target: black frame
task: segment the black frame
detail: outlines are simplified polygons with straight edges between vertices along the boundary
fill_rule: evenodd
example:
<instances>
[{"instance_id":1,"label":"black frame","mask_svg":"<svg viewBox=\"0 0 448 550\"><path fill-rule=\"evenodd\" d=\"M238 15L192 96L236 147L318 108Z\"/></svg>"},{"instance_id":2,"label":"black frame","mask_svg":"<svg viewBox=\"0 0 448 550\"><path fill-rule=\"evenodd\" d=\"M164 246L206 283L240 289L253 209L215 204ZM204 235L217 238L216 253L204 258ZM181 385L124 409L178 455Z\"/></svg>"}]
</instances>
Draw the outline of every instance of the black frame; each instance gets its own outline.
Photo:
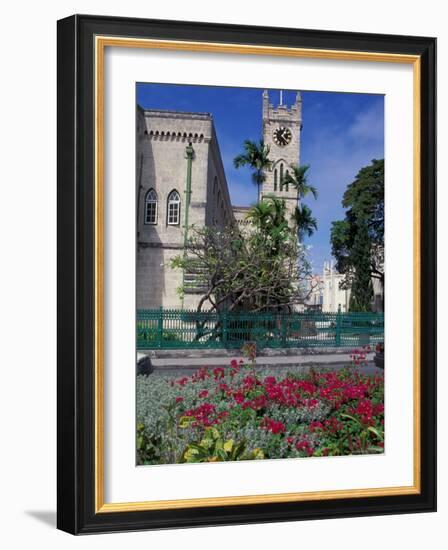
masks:
<instances>
[{"instance_id":1,"label":"black frame","mask_svg":"<svg viewBox=\"0 0 448 550\"><path fill-rule=\"evenodd\" d=\"M75 15L58 22L58 399L58 472L58 500L57 523L59 529L75 534L133 530L347 517L436 511L436 172L436 39L432 38L263 27ZM115 36L248 44L419 55L421 59L421 364L421 493L413 495L356 498L316 501L239 505L133 512L94 513L94 184L94 68L93 41L96 34Z\"/></svg>"}]
</instances>

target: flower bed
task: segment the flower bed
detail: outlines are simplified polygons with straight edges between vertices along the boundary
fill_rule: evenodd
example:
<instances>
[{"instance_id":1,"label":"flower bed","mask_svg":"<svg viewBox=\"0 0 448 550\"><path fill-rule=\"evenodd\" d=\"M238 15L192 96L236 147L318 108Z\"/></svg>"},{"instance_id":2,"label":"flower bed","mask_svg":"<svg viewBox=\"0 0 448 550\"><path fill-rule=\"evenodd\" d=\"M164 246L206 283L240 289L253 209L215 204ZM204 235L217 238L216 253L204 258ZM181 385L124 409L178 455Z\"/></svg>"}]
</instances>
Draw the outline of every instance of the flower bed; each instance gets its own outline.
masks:
<instances>
[{"instance_id":1,"label":"flower bed","mask_svg":"<svg viewBox=\"0 0 448 550\"><path fill-rule=\"evenodd\" d=\"M233 360L228 368L199 369L191 376L173 380L152 376L137 376L137 464L156 464L234 460L263 459L381 453L384 449L384 379L382 375L366 377L357 366L338 371L313 371L300 375L290 373L279 377L269 373L260 373L256 369Z\"/></svg>"}]
</instances>

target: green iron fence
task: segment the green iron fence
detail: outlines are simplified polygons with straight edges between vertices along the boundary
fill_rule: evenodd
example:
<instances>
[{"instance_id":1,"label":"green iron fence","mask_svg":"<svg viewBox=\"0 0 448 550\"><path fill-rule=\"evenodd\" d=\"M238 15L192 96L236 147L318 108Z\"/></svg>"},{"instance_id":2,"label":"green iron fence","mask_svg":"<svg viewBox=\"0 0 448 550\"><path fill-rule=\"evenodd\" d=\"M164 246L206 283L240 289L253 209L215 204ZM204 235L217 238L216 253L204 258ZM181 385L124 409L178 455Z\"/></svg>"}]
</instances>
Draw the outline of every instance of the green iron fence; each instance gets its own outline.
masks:
<instances>
[{"instance_id":1,"label":"green iron fence","mask_svg":"<svg viewBox=\"0 0 448 550\"><path fill-rule=\"evenodd\" d=\"M367 345L373 345L384 340L384 315L379 313L332 313L310 312L297 313L211 312L199 312L192 310L176 310L156 309L156 310L137 310L137 349L239 349L247 342L256 342L258 348L311 347L353 347Z\"/></svg>"}]
</instances>

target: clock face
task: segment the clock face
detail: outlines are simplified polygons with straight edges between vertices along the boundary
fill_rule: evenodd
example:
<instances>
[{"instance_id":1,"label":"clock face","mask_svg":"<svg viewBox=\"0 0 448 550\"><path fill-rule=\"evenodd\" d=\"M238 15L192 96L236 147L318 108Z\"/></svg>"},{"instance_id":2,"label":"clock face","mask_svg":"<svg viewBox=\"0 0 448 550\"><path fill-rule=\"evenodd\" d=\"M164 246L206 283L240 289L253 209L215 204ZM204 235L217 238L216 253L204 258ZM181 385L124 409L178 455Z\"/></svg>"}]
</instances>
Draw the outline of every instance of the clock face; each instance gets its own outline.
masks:
<instances>
[{"instance_id":1,"label":"clock face","mask_svg":"<svg viewBox=\"0 0 448 550\"><path fill-rule=\"evenodd\" d=\"M292 138L292 136L291 131L287 128L282 126L273 131L273 138L275 143L280 146L285 146L289 144Z\"/></svg>"}]
</instances>

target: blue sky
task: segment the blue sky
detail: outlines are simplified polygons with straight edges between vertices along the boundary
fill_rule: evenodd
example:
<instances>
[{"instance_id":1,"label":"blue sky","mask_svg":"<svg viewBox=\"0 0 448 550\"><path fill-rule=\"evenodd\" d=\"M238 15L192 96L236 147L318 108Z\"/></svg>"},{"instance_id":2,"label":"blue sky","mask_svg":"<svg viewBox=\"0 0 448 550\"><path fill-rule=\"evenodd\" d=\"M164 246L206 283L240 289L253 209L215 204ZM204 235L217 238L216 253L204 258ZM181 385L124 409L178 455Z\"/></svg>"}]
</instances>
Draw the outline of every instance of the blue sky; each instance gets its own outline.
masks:
<instances>
[{"instance_id":1,"label":"blue sky","mask_svg":"<svg viewBox=\"0 0 448 550\"><path fill-rule=\"evenodd\" d=\"M318 222L318 231L306 241L311 247L311 258L315 272L321 272L324 261L331 258L330 234L331 222L344 217L344 211L341 205L342 196L347 185L353 181L360 168L370 163L373 158L384 158L384 97L379 95L306 91L302 92L303 124L301 148L301 164L309 164L309 182L316 186L319 192L318 200L306 199ZM137 103L144 108L149 108L212 113L233 205L250 205L256 201L256 187L251 183L250 170L246 168L236 170L233 166L233 158L240 153L244 139L257 140L261 139L262 123L262 89L232 88L140 83L137 87ZM283 102L290 105L294 102L296 91L283 91ZM270 102L276 105L279 101L279 90L269 90Z\"/></svg>"}]
</instances>

